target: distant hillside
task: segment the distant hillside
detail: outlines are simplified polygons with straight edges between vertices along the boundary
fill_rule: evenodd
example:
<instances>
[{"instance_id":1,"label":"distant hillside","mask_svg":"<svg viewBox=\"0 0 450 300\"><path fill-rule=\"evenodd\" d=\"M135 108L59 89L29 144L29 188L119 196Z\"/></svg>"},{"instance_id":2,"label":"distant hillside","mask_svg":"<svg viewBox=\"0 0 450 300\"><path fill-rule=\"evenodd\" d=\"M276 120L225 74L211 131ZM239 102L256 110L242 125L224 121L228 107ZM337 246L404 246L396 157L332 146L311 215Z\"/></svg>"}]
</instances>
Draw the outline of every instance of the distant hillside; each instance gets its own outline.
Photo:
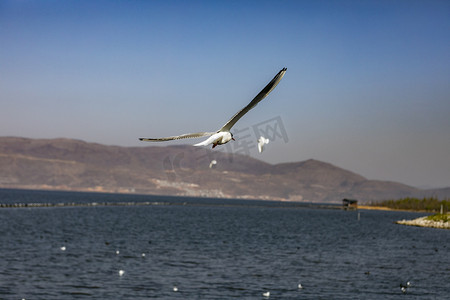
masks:
<instances>
[{"instance_id":1,"label":"distant hillside","mask_svg":"<svg viewBox=\"0 0 450 300\"><path fill-rule=\"evenodd\" d=\"M247 156L189 146L145 147L127 147L109 146L68 139L31 139L12 137L0 137L0 188L25 188L115 192L173 195L282 200L317 202L337 202L344 198L354 198L365 202L374 200L395 199L411 196L434 195L449 197L450 189L426 191L402 184L393 182L368 180L357 174L317 160L272 165ZM216 167L210 168L210 163L213 159L217 161Z\"/></svg>"}]
</instances>

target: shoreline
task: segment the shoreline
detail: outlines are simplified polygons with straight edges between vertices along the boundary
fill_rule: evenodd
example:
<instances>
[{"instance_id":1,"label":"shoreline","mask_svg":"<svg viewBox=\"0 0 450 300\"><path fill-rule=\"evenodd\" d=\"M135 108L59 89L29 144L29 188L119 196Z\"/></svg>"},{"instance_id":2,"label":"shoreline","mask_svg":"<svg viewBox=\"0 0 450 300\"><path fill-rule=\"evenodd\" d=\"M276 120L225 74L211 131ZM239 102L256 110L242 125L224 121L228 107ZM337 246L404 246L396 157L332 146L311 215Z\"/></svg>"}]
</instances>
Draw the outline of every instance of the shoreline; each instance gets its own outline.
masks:
<instances>
[{"instance_id":1,"label":"shoreline","mask_svg":"<svg viewBox=\"0 0 450 300\"><path fill-rule=\"evenodd\" d=\"M362 205L358 205L358 209L369 210L375 210L392 211L397 211L399 210L388 208L389 207L378 206Z\"/></svg>"},{"instance_id":2,"label":"shoreline","mask_svg":"<svg viewBox=\"0 0 450 300\"><path fill-rule=\"evenodd\" d=\"M376 210L389 211L393 211L412 212L418 212L432 214L436 212L433 212L422 210L417 210L399 209L395 209L382 206L378 206L362 205L358 205L358 209L369 210Z\"/></svg>"},{"instance_id":3,"label":"shoreline","mask_svg":"<svg viewBox=\"0 0 450 300\"><path fill-rule=\"evenodd\" d=\"M446 229L450 229L450 222L437 221L429 220L428 221L427 216L423 217L421 217L416 219L410 220L405 220L396 221L395 223L397 224L410 226L423 227L433 228Z\"/></svg>"},{"instance_id":4,"label":"shoreline","mask_svg":"<svg viewBox=\"0 0 450 300\"><path fill-rule=\"evenodd\" d=\"M422 227L431 228L446 229L450 229L450 222L427 220L428 216L423 216L425 217L420 217L415 219L409 220L404 219L395 222L396 224L410 226ZM393 211L416 212L421 212L431 214L432 216L433 212L416 210L412 210L392 209L387 207L377 206L372 206L360 205L357 209L370 210Z\"/></svg>"}]
</instances>

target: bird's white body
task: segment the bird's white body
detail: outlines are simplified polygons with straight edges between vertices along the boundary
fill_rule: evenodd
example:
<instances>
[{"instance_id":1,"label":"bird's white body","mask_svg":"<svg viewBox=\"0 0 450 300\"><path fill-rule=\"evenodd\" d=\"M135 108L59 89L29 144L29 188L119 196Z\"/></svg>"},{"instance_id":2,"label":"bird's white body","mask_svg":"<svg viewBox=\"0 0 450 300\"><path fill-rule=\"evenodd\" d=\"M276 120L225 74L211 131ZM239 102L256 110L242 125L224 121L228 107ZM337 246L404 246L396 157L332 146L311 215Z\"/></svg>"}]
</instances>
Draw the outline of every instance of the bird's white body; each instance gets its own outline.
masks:
<instances>
[{"instance_id":1,"label":"bird's white body","mask_svg":"<svg viewBox=\"0 0 450 300\"><path fill-rule=\"evenodd\" d=\"M193 145L196 146L206 146L212 144L214 148L216 145L220 145L224 144L228 142L233 138L231 133L229 132L217 132L204 141Z\"/></svg>"}]
</instances>

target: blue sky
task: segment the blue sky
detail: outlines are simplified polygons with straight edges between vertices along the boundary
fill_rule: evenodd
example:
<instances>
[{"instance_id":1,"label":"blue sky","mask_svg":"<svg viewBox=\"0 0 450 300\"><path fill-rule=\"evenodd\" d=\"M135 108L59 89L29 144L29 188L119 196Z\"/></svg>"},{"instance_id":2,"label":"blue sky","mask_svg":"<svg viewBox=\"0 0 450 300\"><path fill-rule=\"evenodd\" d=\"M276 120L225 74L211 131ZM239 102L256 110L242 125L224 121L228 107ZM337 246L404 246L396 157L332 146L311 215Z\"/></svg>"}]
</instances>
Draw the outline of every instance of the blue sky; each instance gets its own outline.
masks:
<instances>
[{"instance_id":1,"label":"blue sky","mask_svg":"<svg viewBox=\"0 0 450 300\"><path fill-rule=\"evenodd\" d=\"M34 138L50 138L65 137L111 145L130 146L150 146L139 141L138 137L157 137L218 129L236 112L248 103L283 66L289 69L275 91L235 125L236 130L247 129L260 122L279 116L290 141L273 140L262 154L252 150L251 156L272 163L300 161L312 158L328 162L360 174L370 179L390 180L421 187L450 187L450 1L116 1L0 1L0 136L18 136ZM192 144L200 140L182 141Z\"/></svg>"}]
</instances>

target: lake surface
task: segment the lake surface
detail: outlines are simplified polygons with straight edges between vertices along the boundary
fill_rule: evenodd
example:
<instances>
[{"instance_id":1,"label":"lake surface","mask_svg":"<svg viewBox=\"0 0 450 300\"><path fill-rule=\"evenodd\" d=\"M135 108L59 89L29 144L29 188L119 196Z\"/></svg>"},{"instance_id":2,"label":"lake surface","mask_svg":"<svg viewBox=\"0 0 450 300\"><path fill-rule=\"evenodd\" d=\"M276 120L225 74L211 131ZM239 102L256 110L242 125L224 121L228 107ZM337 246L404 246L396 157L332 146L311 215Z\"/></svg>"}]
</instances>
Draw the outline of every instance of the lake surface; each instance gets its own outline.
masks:
<instances>
[{"instance_id":1,"label":"lake surface","mask_svg":"<svg viewBox=\"0 0 450 300\"><path fill-rule=\"evenodd\" d=\"M400 299L450 299L450 231L446 230L397 225L392 222L401 219L412 219L423 215L418 213L371 211L344 211L336 209L321 209L275 202L184 198L110 194L0 190L0 203L108 203L109 205L62 207L0 208L0 299L266 299ZM405 295L399 288L408 281L412 282ZM126 202L134 204L129 206L109 204ZM266 291L271 293L269 298L262 296Z\"/></svg>"}]
</instances>

